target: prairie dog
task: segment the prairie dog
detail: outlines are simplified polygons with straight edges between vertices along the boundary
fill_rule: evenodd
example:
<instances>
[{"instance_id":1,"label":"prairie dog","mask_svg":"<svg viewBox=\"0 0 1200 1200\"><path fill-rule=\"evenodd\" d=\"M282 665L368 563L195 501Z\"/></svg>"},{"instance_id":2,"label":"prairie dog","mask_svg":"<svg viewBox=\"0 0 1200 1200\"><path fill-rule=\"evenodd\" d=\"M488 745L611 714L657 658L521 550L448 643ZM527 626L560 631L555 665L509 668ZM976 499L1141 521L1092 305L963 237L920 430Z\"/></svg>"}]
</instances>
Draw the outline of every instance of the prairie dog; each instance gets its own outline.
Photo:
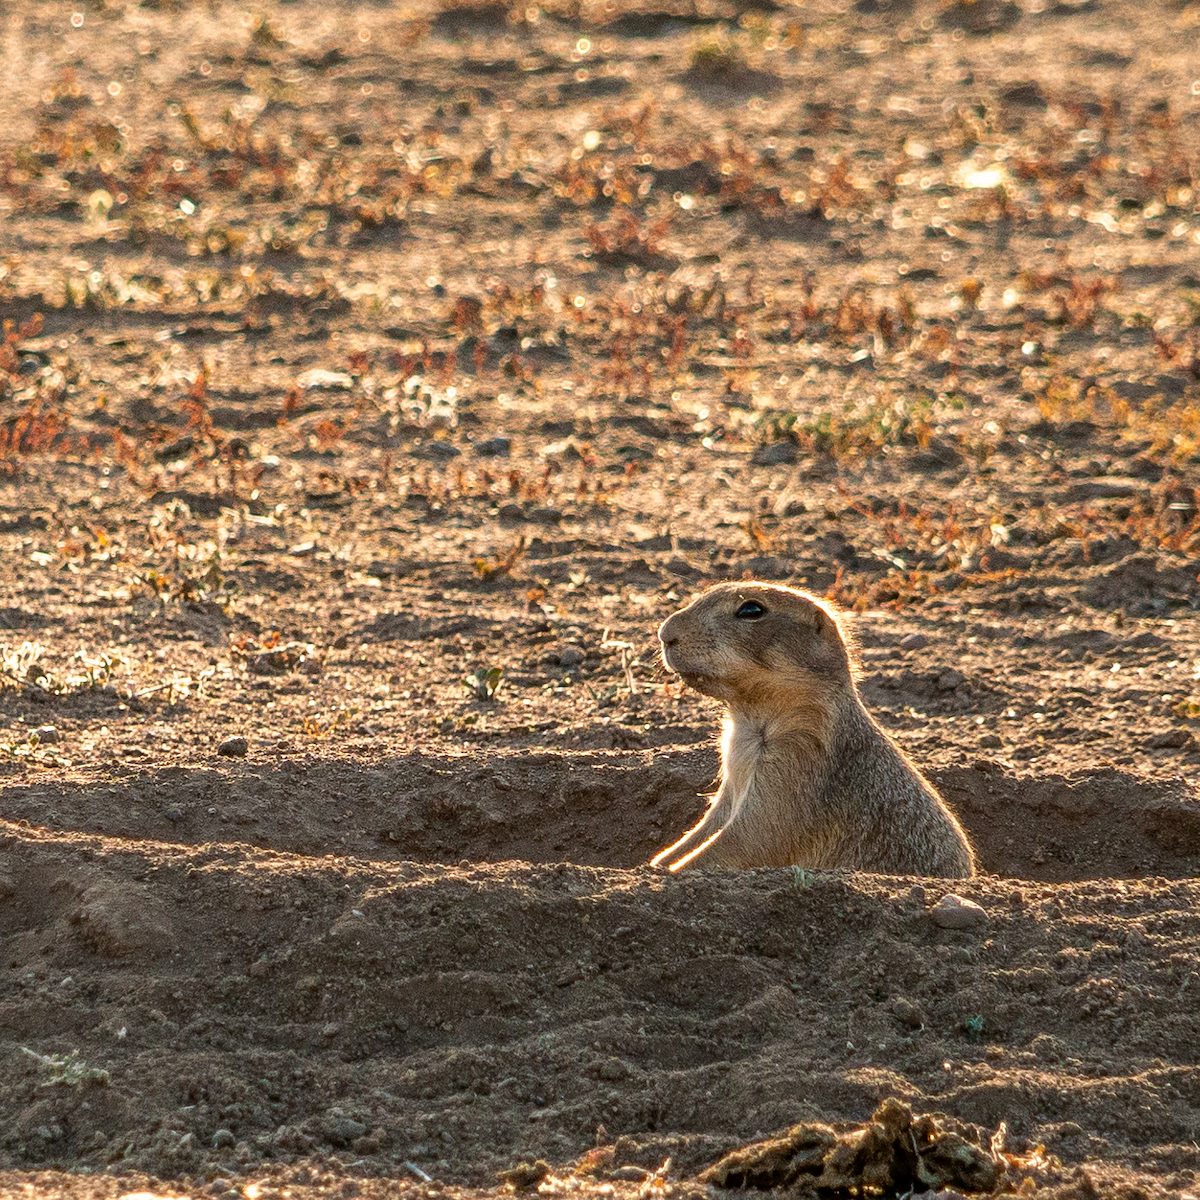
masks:
<instances>
[{"instance_id":1,"label":"prairie dog","mask_svg":"<svg viewBox=\"0 0 1200 1200\"><path fill-rule=\"evenodd\" d=\"M853 661L838 615L831 606L795 588L748 581L714 586L667 620L658 629L664 664L693 688L724 703L720 785L706 814L695 826L650 861L674 871L701 864L737 868L784 865L959 878L974 874L973 854L963 830L938 793L864 707L856 687Z\"/></svg>"}]
</instances>

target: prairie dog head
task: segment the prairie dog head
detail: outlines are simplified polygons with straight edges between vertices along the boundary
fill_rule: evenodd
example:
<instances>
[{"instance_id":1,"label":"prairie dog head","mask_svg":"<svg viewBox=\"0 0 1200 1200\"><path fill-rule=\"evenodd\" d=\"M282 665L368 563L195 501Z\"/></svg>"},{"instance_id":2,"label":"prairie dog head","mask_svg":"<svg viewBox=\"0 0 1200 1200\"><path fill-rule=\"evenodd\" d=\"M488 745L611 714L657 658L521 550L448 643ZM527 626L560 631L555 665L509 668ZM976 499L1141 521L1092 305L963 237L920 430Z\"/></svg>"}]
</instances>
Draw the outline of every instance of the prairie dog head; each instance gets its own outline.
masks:
<instances>
[{"instance_id":1,"label":"prairie dog head","mask_svg":"<svg viewBox=\"0 0 1200 1200\"><path fill-rule=\"evenodd\" d=\"M851 658L835 609L802 591L776 584L748 582L719 584L701 594L692 603L663 622L659 630L664 664L697 690L725 702L732 708L768 711L816 701L824 705L853 690Z\"/></svg>"}]
</instances>

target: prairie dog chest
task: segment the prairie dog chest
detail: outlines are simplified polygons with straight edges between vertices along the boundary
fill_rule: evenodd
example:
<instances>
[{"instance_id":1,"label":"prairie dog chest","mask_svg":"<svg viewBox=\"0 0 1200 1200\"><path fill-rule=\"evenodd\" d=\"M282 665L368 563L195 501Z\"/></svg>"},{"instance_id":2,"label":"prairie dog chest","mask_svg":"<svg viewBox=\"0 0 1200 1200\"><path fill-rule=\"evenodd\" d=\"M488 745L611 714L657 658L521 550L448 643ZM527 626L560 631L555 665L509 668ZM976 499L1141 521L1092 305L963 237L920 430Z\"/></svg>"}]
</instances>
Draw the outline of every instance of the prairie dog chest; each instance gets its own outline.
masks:
<instances>
[{"instance_id":1,"label":"prairie dog chest","mask_svg":"<svg viewBox=\"0 0 1200 1200\"><path fill-rule=\"evenodd\" d=\"M720 747L722 767L722 791L727 791L735 814L755 788L756 778L761 771L768 754L768 722L749 719L736 720L727 715L723 721Z\"/></svg>"}]
</instances>

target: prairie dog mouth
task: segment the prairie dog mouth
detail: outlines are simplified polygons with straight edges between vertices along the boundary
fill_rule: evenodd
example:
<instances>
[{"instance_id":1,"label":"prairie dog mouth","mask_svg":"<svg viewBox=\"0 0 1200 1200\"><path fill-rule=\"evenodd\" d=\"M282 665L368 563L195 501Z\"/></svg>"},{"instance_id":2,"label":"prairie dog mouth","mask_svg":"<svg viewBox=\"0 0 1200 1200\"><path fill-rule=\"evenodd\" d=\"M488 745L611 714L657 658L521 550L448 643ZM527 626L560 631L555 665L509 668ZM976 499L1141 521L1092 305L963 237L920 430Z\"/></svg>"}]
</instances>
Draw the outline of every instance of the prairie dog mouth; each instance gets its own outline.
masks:
<instances>
[{"instance_id":1,"label":"prairie dog mouth","mask_svg":"<svg viewBox=\"0 0 1200 1200\"><path fill-rule=\"evenodd\" d=\"M678 661L678 656L673 657L670 651L664 647L662 655L663 662L667 669L681 678L688 686L703 692L707 692L714 686L719 685L719 677L709 672L694 667L690 664Z\"/></svg>"},{"instance_id":2,"label":"prairie dog mouth","mask_svg":"<svg viewBox=\"0 0 1200 1200\"><path fill-rule=\"evenodd\" d=\"M699 676L704 673L692 670L688 663L682 661L678 651L663 644L661 648L661 659L668 670L686 679L692 676Z\"/></svg>"}]
</instances>

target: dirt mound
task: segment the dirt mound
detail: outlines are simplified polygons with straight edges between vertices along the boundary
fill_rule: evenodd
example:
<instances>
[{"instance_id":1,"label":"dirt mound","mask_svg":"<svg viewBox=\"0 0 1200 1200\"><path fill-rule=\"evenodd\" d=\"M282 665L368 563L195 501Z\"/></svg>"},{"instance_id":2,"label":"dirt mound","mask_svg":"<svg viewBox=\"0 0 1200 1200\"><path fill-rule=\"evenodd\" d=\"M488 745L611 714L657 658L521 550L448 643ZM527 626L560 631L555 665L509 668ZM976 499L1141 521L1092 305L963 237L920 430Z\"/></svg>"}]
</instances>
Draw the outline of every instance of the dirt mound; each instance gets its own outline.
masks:
<instances>
[{"instance_id":1,"label":"dirt mound","mask_svg":"<svg viewBox=\"0 0 1200 1200\"><path fill-rule=\"evenodd\" d=\"M1190 1050L1200 1035L1193 1007L1176 1003L1200 941L1194 883L1039 885L986 880L958 889L987 909L987 925L970 933L942 930L928 915L939 893L906 883L783 872L685 878L573 866L371 864L219 847L142 847L86 835L25 833L4 845L14 885L0 912L14 983L3 1011L11 1122L0 1135L0 1152L10 1164L137 1170L168 1176L209 1177L348 1152L366 1174L400 1172L410 1160L438 1179L478 1184L523 1155L565 1163L590 1147L602 1127L627 1162L651 1167L670 1154L680 1171L697 1171L738 1142L785 1123L800 1108L823 1120L853 1121L891 1094L993 1129L1005 1121L1020 1145L1040 1143L1077 1162L1101 1154L1170 1174L1191 1162L1184 1150L1200 1084ZM47 879L78 875L101 853L111 895L149 886L175 931L167 958L157 943L122 943L120 959L85 926L37 903Z\"/></svg>"}]
</instances>

